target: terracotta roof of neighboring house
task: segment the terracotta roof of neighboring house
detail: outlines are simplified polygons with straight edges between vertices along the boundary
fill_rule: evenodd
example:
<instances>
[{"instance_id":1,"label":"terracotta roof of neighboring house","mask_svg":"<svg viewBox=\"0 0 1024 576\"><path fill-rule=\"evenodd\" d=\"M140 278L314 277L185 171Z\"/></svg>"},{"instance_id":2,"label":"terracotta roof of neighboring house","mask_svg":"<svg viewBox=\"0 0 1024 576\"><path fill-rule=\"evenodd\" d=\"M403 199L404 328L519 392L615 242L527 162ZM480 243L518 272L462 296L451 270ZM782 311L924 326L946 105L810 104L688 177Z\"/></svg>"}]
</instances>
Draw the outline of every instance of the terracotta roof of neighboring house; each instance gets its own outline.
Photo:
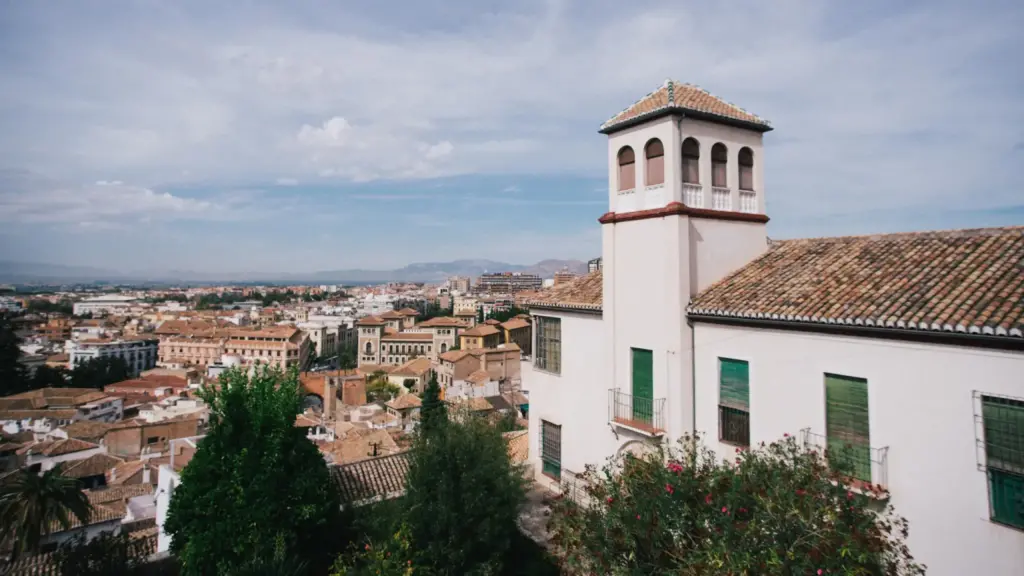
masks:
<instances>
[{"instance_id":1,"label":"terracotta roof of neighboring house","mask_svg":"<svg viewBox=\"0 0 1024 576\"><path fill-rule=\"evenodd\" d=\"M772 129L769 122L733 104L726 101L695 85L682 83L669 79L661 86L607 121L601 127L601 132L610 133L642 121L666 114L678 113L696 118L741 126L761 131L768 131Z\"/></svg>"},{"instance_id":2,"label":"terracotta roof of neighboring house","mask_svg":"<svg viewBox=\"0 0 1024 576\"><path fill-rule=\"evenodd\" d=\"M369 315L359 319L356 323L357 325L372 326L378 325L382 325L386 323L381 317Z\"/></svg>"},{"instance_id":3,"label":"terracotta roof of neighboring house","mask_svg":"<svg viewBox=\"0 0 1024 576\"><path fill-rule=\"evenodd\" d=\"M228 334L232 337L236 338L251 337L278 338L283 339L288 339L295 335L300 330L294 326L286 325L281 326L268 326L255 330L247 328L240 328L228 330Z\"/></svg>"},{"instance_id":4,"label":"terracotta roof of neighboring house","mask_svg":"<svg viewBox=\"0 0 1024 576\"><path fill-rule=\"evenodd\" d=\"M116 426L112 424L103 422L87 421L75 421L69 424L59 427L59 429L65 432L69 438L75 438L88 441L102 439L106 432Z\"/></svg>"},{"instance_id":5,"label":"terracotta roof of neighboring house","mask_svg":"<svg viewBox=\"0 0 1024 576\"><path fill-rule=\"evenodd\" d=\"M29 409L49 406L54 407L69 407L86 403L104 395L103 393L91 388L58 388L48 387L26 392L15 394L0 398L0 407L11 409Z\"/></svg>"},{"instance_id":6,"label":"terracotta roof of neighboring house","mask_svg":"<svg viewBox=\"0 0 1024 576\"><path fill-rule=\"evenodd\" d=\"M452 317L435 317L417 324L417 327L459 327L463 326L461 321Z\"/></svg>"},{"instance_id":7,"label":"terracotta roof of neighboring house","mask_svg":"<svg viewBox=\"0 0 1024 576\"><path fill-rule=\"evenodd\" d=\"M391 365L364 364L356 368L357 372L364 375L372 375L373 373L380 372L390 373L397 367Z\"/></svg>"},{"instance_id":8,"label":"terracotta roof of neighboring house","mask_svg":"<svg viewBox=\"0 0 1024 576\"><path fill-rule=\"evenodd\" d=\"M92 508L92 512L84 525L91 526L97 524L116 521L119 522L124 518L125 513L122 506L114 506L103 504L94 504ZM58 520L51 521L48 529L50 534L54 534L82 527L83 525L73 514L68 514L69 524L66 529Z\"/></svg>"},{"instance_id":9,"label":"terracotta roof of neighboring house","mask_svg":"<svg viewBox=\"0 0 1024 576\"><path fill-rule=\"evenodd\" d=\"M466 381L475 384L480 384L488 382L490 379L489 373L485 370L477 370L466 377Z\"/></svg>"},{"instance_id":10,"label":"terracotta roof of neighboring house","mask_svg":"<svg viewBox=\"0 0 1024 576\"><path fill-rule=\"evenodd\" d=\"M78 413L76 409L52 410L47 410L42 409L38 410L0 410L0 421L7 420L38 420L42 419L69 420L73 419Z\"/></svg>"},{"instance_id":11,"label":"terracotta roof of neighboring house","mask_svg":"<svg viewBox=\"0 0 1024 576\"><path fill-rule=\"evenodd\" d=\"M406 452L397 454L364 460L360 462L331 466L331 476L334 484L345 503L355 503L375 498L385 498L389 496L401 494L405 489L405 482L409 469L409 454Z\"/></svg>"},{"instance_id":12,"label":"terracotta roof of neighboring house","mask_svg":"<svg viewBox=\"0 0 1024 576\"><path fill-rule=\"evenodd\" d=\"M430 341L434 338L432 333L402 332L396 332L398 333L388 334L382 337L382 340L387 341Z\"/></svg>"},{"instance_id":13,"label":"terracotta roof of neighboring house","mask_svg":"<svg viewBox=\"0 0 1024 576\"><path fill-rule=\"evenodd\" d=\"M159 463L152 461L156 459L138 459L124 462L107 471L106 478L108 485L115 486L130 486L130 484L124 484L134 476L148 466L151 470L151 483L156 484L155 473L157 472Z\"/></svg>"},{"instance_id":14,"label":"terracotta roof of neighboring house","mask_svg":"<svg viewBox=\"0 0 1024 576\"><path fill-rule=\"evenodd\" d=\"M102 453L99 453L80 460L71 461L64 464L62 471L62 475L70 477L83 478L100 475L104 475L107 471L124 462L121 458Z\"/></svg>"},{"instance_id":15,"label":"terracotta roof of neighboring house","mask_svg":"<svg viewBox=\"0 0 1024 576\"><path fill-rule=\"evenodd\" d=\"M488 411L493 410L493 407L487 399L480 397L474 397L463 400L460 404L464 407L467 408L471 411Z\"/></svg>"},{"instance_id":16,"label":"terracotta roof of neighboring house","mask_svg":"<svg viewBox=\"0 0 1024 576\"><path fill-rule=\"evenodd\" d=\"M380 318L386 320L400 320L405 318L405 315L399 312L394 310L390 310L380 315Z\"/></svg>"},{"instance_id":17,"label":"terracotta roof of neighboring house","mask_svg":"<svg viewBox=\"0 0 1024 576\"><path fill-rule=\"evenodd\" d=\"M494 353L516 351L521 351L521 349L516 343L512 342L505 342L507 343L502 343L493 348L477 349L478 350L482 350L486 353Z\"/></svg>"},{"instance_id":18,"label":"terracotta roof of neighboring house","mask_svg":"<svg viewBox=\"0 0 1024 576\"><path fill-rule=\"evenodd\" d=\"M112 502L125 501L133 497L154 493L153 485L147 484L131 484L101 489L89 490L84 490L90 503L94 505L101 504L106 504Z\"/></svg>"},{"instance_id":19,"label":"terracotta roof of neighboring house","mask_svg":"<svg viewBox=\"0 0 1024 576\"><path fill-rule=\"evenodd\" d=\"M503 396L507 402L511 405L516 406L520 406L529 404L529 398L522 393L517 391L514 391L509 393L503 394Z\"/></svg>"},{"instance_id":20,"label":"terracotta roof of neighboring house","mask_svg":"<svg viewBox=\"0 0 1024 576\"><path fill-rule=\"evenodd\" d=\"M524 463L528 460L529 454L529 443L528 430L505 432L503 435L508 446L508 450L510 458L514 463Z\"/></svg>"},{"instance_id":21,"label":"terracotta roof of neighboring house","mask_svg":"<svg viewBox=\"0 0 1024 576\"><path fill-rule=\"evenodd\" d=\"M575 310L600 311L602 306L603 286L603 272L599 270L551 288L532 300L527 301L526 305L533 307Z\"/></svg>"},{"instance_id":22,"label":"terracotta roof of neighboring house","mask_svg":"<svg viewBox=\"0 0 1024 576\"><path fill-rule=\"evenodd\" d=\"M73 438L59 440L38 442L22 449L20 452L24 454L37 454L49 457L64 455L98 448L100 445Z\"/></svg>"},{"instance_id":23,"label":"terracotta roof of neighboring house","mask_svg":"<svg viewBox=\"0 0 1024 576\"><path fill-rule=\"evenodd\" d=\"M66 353L57 353L59 354L50 355L46 357L46 362L57 363L65 363L69 361L70 355Z\"/></svg>"},{"instance_id":24,"label":"terracotta roof of neighboring house","mask_svg":"<svg viewBox=\"0 0 1024 576\"><path fill-rule=\"evenodd\" d=\"M522 319L528 321L528 323L531 319L529 315L527 314L517 314L517 315L513 317L517 319Z\"/></svg>"},{"instance_id":25,"label":"terracotta roof of neighboring house","mask_svg":"<svg viewBox=\"0 0 1024 576\"><path fill-rule=\"evenodd\" d=\"M419 311L408 307L399 310L398 312L406 316L417 316L420 314Z\"/></svg>"},{"instance_id":26,"label":"terracotta roof of neighboring house","mask_svg":"<svg viewBox=\"0 0 1024 576\"><path fill-rule=\"evenodd\" d=\"M302 427L306 428L320 426L321 422L317 419L315 419L311 416L306 414L297 414L295 421L295 427Z\"/></svg>"},{"instance_id":27,"label":"terracotta roof of neighboring house","mask_svg":"<svg viewBox=\"0 0 1024 576\"><path fill-rule=\"evenodd\" d=\"M478 325L461 333L460 336L479 337L484 337L498 334L501 332L492 325L482 324L478 324Z\"/></svg>"},{"instance_id":28,"label":"terracotta roof of neighboring house","mask_svg":"<svg viewBox=\"0 0 1024 576\"><path fill-rule=\"evenodd\" d=\"M385 430L363 428L357 427L357 423L350 423L354 426L347 431L345 436L332 442L319 443L320 452L327 454L335 465L363 460L371 458L375 447L379 455L396 453L399 449L392 436Z\"/></svg>"},{"instance_id":29,"label":"terracotta roof of neighboring house","mask_svg":"<svg viewBox=\"0 0 1024 576\"><path fill-rule=\"evenodd\" d=\"M457 362L461 360L467 356L471 354L469 350L463 350L454 350L446 352L440 355L440 358L445 361L452 362Z\"/></svg>"},{"instance_id":30,"label":"terracotta roof of neighboring house","mask_svg":"<svg viewBox=\"0 0 1024 576\"><path fill-rule=\"evenodd\" d=\"M462 310L462 311L457 312L453 315L455 316L468 317L474 317L478 316L476 311Z\"/></svg>"},{"instance_id":31,"label":"terracotta roof of neighboring house","mask_svg":"<svg viewBox=\"0 0 1024 576\"><path fill-rule=\"evenodd\" d=\"M408 361L395 369L391 373L392 375L405 376L414 376L419 377L431 369L432 365L430 358L422 356Z\"/></svg>"},{"instance_id":32,"label":"terracotta roof of neighboring house","mask_svg":"<svg viewBox=\"0 0 1024 576\"><path fill-rule=\"evenodd\" d=\"M514 408L503 396L499 395L497 396L489 396L484 398L490 405L493 409L498 410L513 410Z\"/></svg>"},{"instance_id":33,"label":"terracotta roof of neighboring house","mask_svg":"<svg viewBox=\"0 0 1024 576\"><path fill-rule=\"evenodd\" d=\"M530 323L520 318L516 317L505 322L501 324L502 328L509 331L524 328L530 327Z\"/></svg>"},{"instance_id":34,"label":"terracotta roof of neighboring house","mask_svg":"<svg viewBox=\"0 0 1024 576\"><path fill-rule=\"evenodd\" d=\"M402 410L420 407L422 403L421 399L415 394L411 393L407 393L394 398L386 403L387 406L395 410Z\"/></svg>"},{"instance_id":35,"label":"terracotta roof of neighboring house","mask_svg":"<svg viewBox=\"0 0 1024 576\"><path fill-rule=\"evenodd\" d=\"M141 378L127 380L114 383L104 387L104 391L110 388L130 388L142 390L150 390L158 388L170 387L177 388L187 388L188 384L186 378L170 375L148 375Z\"/></svg>"},{"instance_id":36,"label":"terracotta roof of neighboring house","mask_svg":"<svg viewBox=\"0 0 1024 576\"><path fill-rule=\"evenodd\" d=\"M775 244L768 252L705 290L691 302L687 312L694 317L726 317L799 323L857 326L1021 338L1024 332L1024 227L995 228L782 241Z\"/></svg>"},{"instance_id":37,"label":"terracotta roof of neighboring house","mask_svg":"<svg viewBox=\"0 0 1024 576\"><path fill-rule=\"evenodd\" d=\"M497 326L501 324L501 322L493 318L490 318L486 320L485 319L484 324L493 326Z\"/></svg>"}]
</instances>

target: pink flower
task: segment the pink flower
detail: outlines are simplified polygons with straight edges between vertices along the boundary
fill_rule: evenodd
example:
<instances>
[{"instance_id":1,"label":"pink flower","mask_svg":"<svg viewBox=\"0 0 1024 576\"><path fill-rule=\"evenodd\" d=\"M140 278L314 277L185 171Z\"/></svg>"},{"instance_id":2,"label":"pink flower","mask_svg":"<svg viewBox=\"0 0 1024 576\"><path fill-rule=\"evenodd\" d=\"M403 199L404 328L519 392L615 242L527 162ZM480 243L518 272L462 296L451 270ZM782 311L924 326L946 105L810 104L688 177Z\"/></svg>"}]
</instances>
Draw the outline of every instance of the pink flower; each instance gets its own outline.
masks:
<instances>
[{"instance_id":1,"label":"pink flower","mask_svg":"<svg viewBox=\"0 0 1024 576\"><path fill-rule=\"evenodd\" d=\"M806 494L806 491L802 489L799 489L795 491L798 496L802 496Z\"/></svg>"},{"instance_id":2,"label":"pink flower","mask_svg":"<svg viewBox=\"0 0 1024 576\"><path fill-rule=\"evenodd\" d=\"M824 573L822 569L818 569L817 572L818 575L820 576Z\"/></svg>"},{"instance_id":3,"label":"pink flower","mask_svg":"<svg viewBox=\"0 0 1024 576\"><path fill-rule=\"evenodd\" d=\"M847 498L848 500L852 500L854 496L854 494L850 491L848 491L847 494Z\"/></svg>"},{"instance_id":4,"label":"pink flower","mask_svg":"<svg viewBox=\"0 0 1024 576\"><path fill-rule=\"evenodd\" d=\"M722 507L721 512L723 513L727 513L728 510L727 507Z\"/></svg>"},{"instance_id":5,"label":"pink flower","mask_svg":"<svg viewBox=\"0 0 1024 576\"><path fill-rule=\"evenodd\" d=\"M712 494L708 493L705 498L705 502L706 504L710 504L712 501Z\"/></svg>"},{"instance_id":6,"label":"pink flower","mask_svg":"<svg viewBox=\"0 0 1024 576\"><path fill-rule=\"evenodd\" d=\"M739 510L740 513L747 513L747 509L741 507Z\"/></svg>"},{"instance_id":7,"label":"pink flower","mask_svg":"<svg viewBox=\"0 0 1024 576\"><path fill-rule=\"evenodd\" d=\"M665 488L665 489L669 494L673 494L674 493L674 489L670 484L666 483Z\"/></svg>"},{"instance_id":8,"label":"pink flower","mask_svg":"<svg viewBox=\"0 0 1024 576\"><path fill-rule=\"evenodd\" d=\"M636 517L636 519L640 520L641 518L642 517L638 514Z\"/></svg>"},{"instance_id":9,"label":"pink flower","mask_svg":"<svg viewBox=\"0 0 1024 576\"><path fill-rule=\"evenodd\" d=\"M612 504L614 500L612 497L608 497L607 500L607 504Z\"/></svg>"},{"instance_id":10,"label":"pink flower","mask_svg":"<svg viewBox=\"0 0 1024 576\"><path fill-rule=\"evenodd\" d=\"M790 435L788 433L784 433L784 437L788 438Z\"/></svg>"}]
</instances>

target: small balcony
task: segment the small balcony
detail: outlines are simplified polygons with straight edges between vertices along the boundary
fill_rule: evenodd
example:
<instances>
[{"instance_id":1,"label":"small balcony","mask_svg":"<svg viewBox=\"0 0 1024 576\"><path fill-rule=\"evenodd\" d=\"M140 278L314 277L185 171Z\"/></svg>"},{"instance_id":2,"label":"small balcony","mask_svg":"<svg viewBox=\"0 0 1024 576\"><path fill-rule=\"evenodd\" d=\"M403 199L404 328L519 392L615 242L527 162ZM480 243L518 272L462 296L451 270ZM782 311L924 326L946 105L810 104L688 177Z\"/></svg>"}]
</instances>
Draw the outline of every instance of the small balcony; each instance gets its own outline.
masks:
<instances>
[{"instance_id":1,"label":"small balcony","mask_svg":"<svg viewBox=\"0 0 1024 576\"><path fill-rule=\"evenodd\" d=\"M717 187L712 187L712 209L717 210L728 211L732 211L731 191L729 188Z\"/></svg>"},{"instance_id":2,"label":"small balcony","mask_svg":"<svg viewBox=\"0 0 1024 576\"><path fill-rule=\"evenodd\" d=\"M664 411L666 402L664 398L656 399L637 397L623 393L616 389L610 389L609 394L609 422L618 427L630 430L650 437L659 437L665 434Z\"/></svg>"},{"instance_id":3,"label":"small balcony","mask_svg":"<svg viewBox=\"0 0 1024 576\"><path fill-rule=\"evenodd\" d=\"M683 201L686 206L697 208L704 208L703 191L703 185L696 183L692 183L684 182L682 185Z\"/></svg>"},{"instance_id":4,"label":"small balcony","mask_svg":"<svg viewBox=\"0 0 1024 576\"><path fill-rule=\"evenodd\" d=\"M823 454L830 462L837 463L845 459L846 468L852 471L847 483L850 488L861 492L870 493L872 485L887 488L887 465L888 447L873 447L851 443L842 438L828 438L824 435L813 433L810 428L801 430L802 441L805 448Z\"/></svg>"},{"instance_id":5,"label":"small balcony","mask_svg":"<svg viewBox=\"0 0 1024 576\"><path fill-rule=\"evenodd\" d=\"M749 190L739 190L739 211L745 213L758 213L756 192Z\"/></svg>"}]
</instances>

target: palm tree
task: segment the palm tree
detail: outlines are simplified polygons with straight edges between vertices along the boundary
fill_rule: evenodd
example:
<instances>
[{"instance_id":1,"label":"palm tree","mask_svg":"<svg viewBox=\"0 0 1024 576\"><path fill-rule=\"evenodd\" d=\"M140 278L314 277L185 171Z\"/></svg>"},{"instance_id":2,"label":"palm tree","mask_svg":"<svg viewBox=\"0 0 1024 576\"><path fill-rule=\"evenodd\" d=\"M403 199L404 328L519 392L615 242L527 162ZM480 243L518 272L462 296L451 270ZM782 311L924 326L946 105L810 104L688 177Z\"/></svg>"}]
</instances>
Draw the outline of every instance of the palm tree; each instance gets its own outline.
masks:
<instances>
[{"instance_id":1,"label":"palm tree","mask_svg":"<svg viewBox=\"0 0 1024 576\"><path fill-rule=\"evenodd\" d=\"M53 522L58 522L64 530L70 529L73 515L82 525L87 524L93 509L86 495L81 489L78 480L61 474L61 463L53 468L38 474L26 468L15 473L0 486L0 542L13 541L15 556L37 550L44 536L50 534Z\"/></svg>"}]
</instances>

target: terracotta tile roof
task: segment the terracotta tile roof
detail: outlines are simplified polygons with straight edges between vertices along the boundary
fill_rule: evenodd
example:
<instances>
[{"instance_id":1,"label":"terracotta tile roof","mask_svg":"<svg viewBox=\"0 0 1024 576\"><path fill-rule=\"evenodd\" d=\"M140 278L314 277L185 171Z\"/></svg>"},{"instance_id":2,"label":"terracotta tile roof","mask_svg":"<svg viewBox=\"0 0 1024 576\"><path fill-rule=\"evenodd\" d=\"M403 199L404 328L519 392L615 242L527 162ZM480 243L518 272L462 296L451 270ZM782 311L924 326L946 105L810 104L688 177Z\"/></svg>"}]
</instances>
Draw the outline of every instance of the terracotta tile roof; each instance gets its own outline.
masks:
<instances>
[{"instance_id":1,"label":"terracotta tile roof","mask_svg":"<svg viewBox=\"0 0 1024 576\"><path fill-rule=\"evenodd\" d=\"M405 318L405 315L399 312L394 310L390 310L380 315L380 318L386 320L400 320Z\"/></svg>"},{"instance_id":2,"label":"terracotta tile roof","mask_svg":"<svg viewBox=\"0 0 1024 576\"><path fill-rule=\"evenodd\" d=\"M188 388L187 378L170 375L148 375L141 378L127 380L111 384L104 387L105 392L111 388L117 389L132 388L130 389L149 390L166 387L179 388Z\"/></svg>"},{"instance_id":3,"label":"terracotta tile roof","mask_svg":"<svg viewBox=\"0 0 1024 576\"><path fill-rule=\"evenodd\" d=\"M695 85L682 83L668 79L664 84L610 119L601 126L601 132L608 133L640 121L666 113L680 113L711 121L742 125L763 131L772 130L769 122L733 104L726 101Z\"/></svg>"},{"instance_id":4,"label":"terracotta tile roof","mask_svg":"<svg viewBox=\"0 0 1024 576\"><path fill-rule=\"evenodd\" d=\"M398 312L406 316L417 316L420 314L417 310L410 308L406 308L400 309Z\"/></svg>"},{"instance_id":5,"label":"terracotta tile roof","mask_svg":"<svg viewBox=\"0 0 1024 576\"><path fill-rule=\"evenodd\" d=\"M457 362L461 360L467 356L471 355L469 350L454 350L446 352L440 355L440 358L445 361L452 362Z\"/></svg>"},{"instance_id":6,"label":"terracotta tile roof","mask_svg":"<svg viewBox=\"0 0 1024 576\"><path fill-rule=\"evenodd\" d=\"M529 327L530 323L520 318L516 317L505 322L501 324L502 328L510 331Z\"/></svg>"},{"instance_id":7,"label":"terracotta tile roof","mask_svg":"<svg viewBox=\"0 0 1024 576\"><path fill-rule=\"evenodd\" d=\"M294 326L288 325L286 326L268 326L255 330L248 328L241 328L229 330L228 333L232 338L257 337L284 339L289 339L300 330Z\"/></svg>"},{"instance_id":8,"label":"terracotta tile roof","mask_svg":"<svg viewBox=\"0 0 1024 576\"><path fill-rule=\"evenodd\" d=\"M155 462L156 458L142 459L124 462L115 466L107 472L106 479L109 486L128 486L134 484L125 484L134 476L144 469L149 467L151 471L151 483L155 483L158 470L159 463Z\"/></svg>"},{"instance_id":9,"label":"terracotta tile roof","mask_svg":"<svg viewBox=\"0 0 1024 576\"><path fill-rule=\"evenodd\" d=\"M398 333L388 334L380 338L384 341L431 341L433 338L433 334L428 332L423 333L411 332L396 332Z\"/></svg>"},{"instance_id":10,"label":"terracotta tile roof","mask_svg":"<svg viewBox=\"0 0 1024 576\"><path fill-rule=\"evenodd\" d=\"M529 443L528 430L521 430L517 431L507 432L502 435L507 443L509 456L512 461L519 464L524 463L528 460L529 454Z\"/></svg>"},{"instance_id":11,"label":"terracotta tile roof","mask_svg":"<svg viewBox=\"0 0 1024 576\"><path fill-rule=\"evenodd\" d=\"M87 441L97 441L103 438L107 431L115 427L115 425L110 423L90 421L75 421L67 425L61 426L58 428L65 432L69 438L75 438Z\"/></svg>"},{"instance_id":12,"label":"terracotta tile roof","mask_svg":"<svg viewBox=\"0 0 1024 576\"><path fill-rule=\"evenodd\" d=\"M469 317L474 317L478 316L476 311L463 310L460 311L455 313L454 316Z\"/></svg>"},{"instance_id":13,"label":"terracotta tile roof","mask_svg":"<svg viewBox=\"0 0 1024 576\"><path fill-rule=\"evenodd\" d=\"M387 402L386 405L395 410L402 410L420 407L422 403L421 399L416 394L408 393L399 396Z\"/></svg>"},{"instance_id":14,"label":"terracotta tile roof","mask_svg":"<svg viewBox=\"0 0 1024 576\"><path fill-rule=\"evenodd\" d=\"M49 457L64 455L98 448L100 445L73 438L70 438L61 440L38 442L21 450L26 454L38 454Z\"/></svg>"},{"instance_id":15,"label":"terracotta tile roof","mask_svg":"<svg viewBox=\"0 0 1024 576\"><path fill-rule=\"evenodd\" d=\"M432 368L432 363L429 357L419 357L408 361L391 372L392 375L407 376L421 376Z\"/></svg>"},{"instance_id":16,"label":"terracotta tile roof","mask_svg":"<svg viewBox=\"0 0 1024 576\"><path fill-rule=\"evenodd\" d=\"M377 372L391 373L396 367L392 365L363 364L357 367L356 371L363 375L370 375Z\"/></svg>"},{"instance_id":17,"label":"terracotta tile roof","mask_svg":"<svg viewBox=\"0 0 1024 576\"><path fill-rule=\"evenodd\" d=\"M0 409L0 421L5 420L40 420L44 419L59 420L72 420L79 412L74 409L50 410L43 409L35 410L4 410Z\"/></svg>"},{"instance_id":18,"label":"terracotta tile roof","mask_svg":"<svg viewBox=\"0 0 1024 576\"><path fill-rule=\"evenodd\" d=\"M475 371L466 377L466 381L475 384L482 384L487 382L491 379L489 373L485 370L480 369Z\"/></svg>"},{"instance_id":19,"label":"terracotta tile roof","mask_svg":"<svg viewBox=\"0 0 1024 576\"><path fill-rule=\"evenodd\" d=\"M123 459L107 454L100 453L92 455L84 459L67 462L62 469L62 475L77 478L85 478L90 476L105 475L107 471L123 463Z\"/></svg>"},{"instance_id":20,"label":"terracotta tile roof","mask_svg":"<svg viewBox=\"0 0 1024 576\"><path fill-rule=\"evenodd\" d=\"M461 333L460 336L479 337L485 337L501 333L498 329L491 325L485 324L480 324L472 328Z\"/></svg>"},{"instance_id":21,"label":"terracotta tile roof","mask_svg":"<svg viewBox=\"0 0 1024 576\"><path fill-rule=\"evenodd\" d=\"M419 323L418 322L417 327L462 327L463 323L458 319L450 317L436 317Z\"/></svg>"},{"instance_id":22,"label":"terracotta tile roof","mask_svg":"<svg viewBox=\"0 0 1024 576\"><path fill-rule=\"evenodd\" d=\"M490 319L485 320L484 324L494 326L500 325L502 323L501 322L493 318L488 318Z\"/></svg>"},{"instance_id":23,"label":"terracotta tile roof","mask_svg":"<svg viewBox=\"0 0 1024 576\"><path fill-rule=\"evenodd\" d=\"M524 303L530 307L555 308L559 309L600 311L602 306L603 286L603 272L599 270L547 290L534 299Z\"/></svg>"},{"instance_id":24,"label":"terracotta tile roof","mask_svg":"<svg viewBox=\"0 0 1024 576\"><path fill-rule=\"evenodd\" d=\"M818 324L835 324L1024 338L1024 227L995 228L797 240L776 242L767 253L705 290L692 301L687 311L693 316L721 316Z\"/></svg>"},{"instance_id":25,"label":"terracotta tile roof","mask_svg":"<svg viewBox=\"0 0 1024 576\"><path fill-rule=\"evenodd\" d=\"M401 494L405 489L405 481L409 470L410 462L409 453L405 452L388 456L368 459L358 462L333 466L331 470L332 481L345 503L356 503L375 498L384 498Z\"/></svg>"},{"instance_id":26,"label":"terracotta tile roof","mask_svg":"<svg viewBox=\"0 0 1024 576\"><path fill-rule=\"evenodd\" d=\"M359 319L356 323L357 325L372 326L382 325L386 323L381 317L369 315Z\"/></svg>"},{"instance_id":27,"label":"terracotta tile roof","mask_svg":"<svg viewBox=\"0 0 1024 576\"><path fill-rule=\"evenodd\" d=\"M122 502L137 496L151 494L155 491L151 484L132 484L93 490L84 490L90 503L94 505L101 504L107 504L113 502Z\"/></svg>"}]
</instances>

